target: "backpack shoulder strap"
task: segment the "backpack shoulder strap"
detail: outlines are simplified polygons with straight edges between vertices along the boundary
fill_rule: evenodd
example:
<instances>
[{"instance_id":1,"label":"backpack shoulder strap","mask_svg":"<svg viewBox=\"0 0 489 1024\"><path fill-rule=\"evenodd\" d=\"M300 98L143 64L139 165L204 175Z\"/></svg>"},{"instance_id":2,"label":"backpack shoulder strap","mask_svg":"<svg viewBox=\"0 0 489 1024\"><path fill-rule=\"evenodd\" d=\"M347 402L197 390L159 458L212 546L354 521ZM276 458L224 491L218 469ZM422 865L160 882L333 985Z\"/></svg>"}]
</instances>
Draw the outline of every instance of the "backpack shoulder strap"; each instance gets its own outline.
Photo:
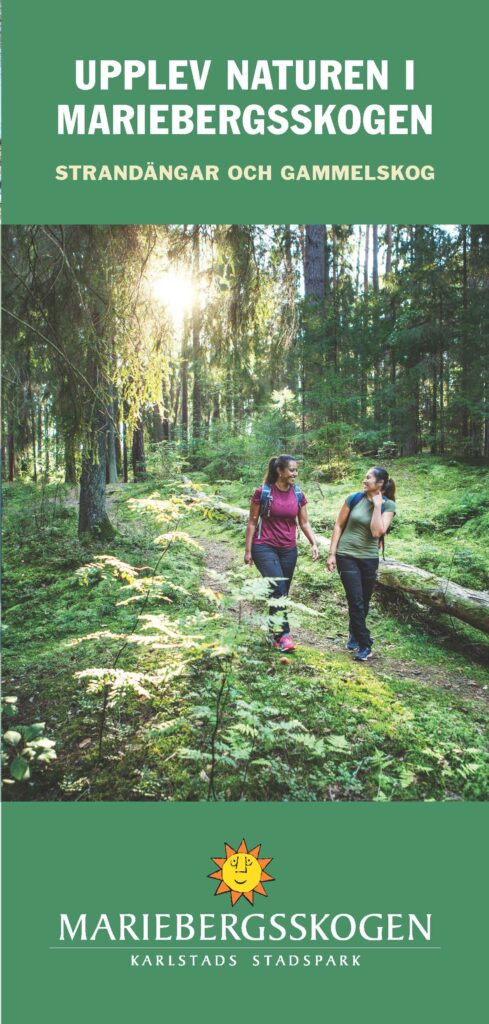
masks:
<instances>
[{"instance_id":1,"label":"backpack shoulder strap","mask_svg":"<svg viewBox=\"0 0 489 1024\"><path fill-rule=\"evenodd\" d=\"M351 512L351 510L364 498L364 493L363 491L361 492L357 492L352 496L349 507Z\"/></svg>"},{"instance_id":2,"label":"backpack shoulder strap","mask_svg":"<svg viewBox=\"0 0 489 1024\"><path fill-rule=\"evenodd\" d=\"M271 485L265 482L262 486L262 491L260 499L259 516L257 535L259 540L261 537L263 519L271 502Z\"/></svg>"},{"instance_id":3,"label":"backpack shoulder strap","mask_svg":"<svg viewBox=\"0 0 489 1024\"><path fill-rule=\"evenodd\" d=\"M264 483L262 486L262 491L260 501L260 513L262 514L265 509L268 502L270 498L271 492L271 485L268 483Z\"/></svg>"},{"instance_id":4,"label":"backpack shoulder strap","mask_svg":"<svg viewBox=\"0 0 489 1024\"><path fill-rule=\"evenodd\" d=\"M293 488L295 496L297 500L299 508L301 507L301 503L304 496L303 493L297 484L293 484Z\"/></svg>"}]
</instances>

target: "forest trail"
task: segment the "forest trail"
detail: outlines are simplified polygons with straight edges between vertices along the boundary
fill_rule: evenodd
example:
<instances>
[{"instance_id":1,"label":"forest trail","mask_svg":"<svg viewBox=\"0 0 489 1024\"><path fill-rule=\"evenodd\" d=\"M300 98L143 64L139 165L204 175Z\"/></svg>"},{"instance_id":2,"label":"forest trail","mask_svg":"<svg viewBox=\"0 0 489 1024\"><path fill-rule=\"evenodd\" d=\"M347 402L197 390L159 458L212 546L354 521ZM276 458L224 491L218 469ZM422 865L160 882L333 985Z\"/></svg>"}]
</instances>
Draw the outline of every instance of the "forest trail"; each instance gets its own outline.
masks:
<instances>
[{"instance_id":1,"label":"forest trail","mask_svg":"<svg viewBox=\"0 0 489 1024\"><path fill-rule=\"evenodd\" d=\"M400 661L387 655L376 653L372 661L363 666L368 670L424 684L436 686L461 698L489 703L489 689L461 678L458 674L448 673L441 667L422 665L404 660ZM226 586L226 577L235 562L235 551L224 542L200 537L199 542L205 551L206 565L202 584L211 589L218 589L225 593L230 590ZM298 645L331 652L346 653L344 644L332 639L319 636L311 630L300 625L293 628L293 636ZM230 616L256 625L261 621L252 603L242 601L227 608Z\"/></svg>"},{"instance_id":2,"label":"forest trail","mask_svg":"<svg viewBox=\"0 0 489 1024\"><path fill-rule=\"evenodd\" d=\"M458 673L448 672L442 667L428 665L406 660L398 660L388 654L380 654L376 652L372 661L363 666L368 670L423 684L432 685L462 698L489 704L489 688L460 677ZM236 556L234 549L222 540L213 540L199 535L198 540L205 553L205 569L202 581L203 586L229 594L230 587L226 585L226 578L232 569ZM335 651L345 656L345 644L332 637L324 637L302 625L294 627L294 639L298 645L328 652ZM241 601L227 607L228 614L233 618L259 627L262 620L251 602ZM123 488L122 484L110 486L107 493L107 506L114 517L115 500ZM78 507L78 488L72 488L65 500L65 504L72 507Z\"/></svg>"}]
</instances>

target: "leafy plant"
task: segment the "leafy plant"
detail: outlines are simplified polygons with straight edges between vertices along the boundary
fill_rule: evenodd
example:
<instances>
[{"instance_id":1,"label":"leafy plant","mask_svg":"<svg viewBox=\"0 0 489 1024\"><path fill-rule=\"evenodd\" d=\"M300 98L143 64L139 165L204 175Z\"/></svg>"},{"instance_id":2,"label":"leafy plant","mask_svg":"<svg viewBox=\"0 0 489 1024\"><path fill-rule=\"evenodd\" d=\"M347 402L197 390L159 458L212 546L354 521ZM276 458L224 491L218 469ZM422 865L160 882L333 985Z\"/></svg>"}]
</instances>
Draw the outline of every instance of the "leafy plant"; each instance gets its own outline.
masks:
<instances>
[{"instance_id":1,"label":"leafy plant","mask_svg":"<svg viewBox=\"0 0 489 1024\"><path fill-rule=\"evenodd\" d=\"M4 783L10 784L29 780L31 776L31 770L34 766L48 764L56 759L55 746L55 741L44 735L45 723L38 722L30 725L18 724L11 728L7 728L2 734L2 763L4 771L8 770L10 778L3 778ZM2 699L2 714L4 718L11 718L16 716L17 697L5 695Z\"/></svg>"}]
</instances>

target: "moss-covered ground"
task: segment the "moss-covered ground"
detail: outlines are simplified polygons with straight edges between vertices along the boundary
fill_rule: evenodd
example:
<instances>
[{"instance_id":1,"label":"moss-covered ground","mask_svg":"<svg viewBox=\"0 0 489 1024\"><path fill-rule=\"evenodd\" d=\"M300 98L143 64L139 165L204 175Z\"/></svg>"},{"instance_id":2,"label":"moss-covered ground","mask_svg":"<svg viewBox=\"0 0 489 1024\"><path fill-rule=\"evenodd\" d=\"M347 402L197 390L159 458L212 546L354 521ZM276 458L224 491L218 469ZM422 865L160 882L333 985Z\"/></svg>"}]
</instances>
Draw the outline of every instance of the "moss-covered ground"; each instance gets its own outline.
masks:
<instances>
[{"instance_id":1,"label":"moss-covered ground","mask_svg":"<svg viewBox=\"0 0 489 1024\"><path fill-rule=\"evenodd\" d=\"M295 631L301 640L297 653L283 660L267 647L256 573L242 566L243 526L196 505L190 509L179 480L153 478L147 484L110 487L110 517L118 532L112 542L84 545L77 539L76 495L59 484L36 488L20 483L5 487L4 650L4 692L17 698L17 713L9 725L45 722L45 735L56 741L57 761L32 765L31 778L5 784L7 798L25 800L287 800L488 799L488 638L478 632L406 601L377 593L371 613L377 656L365 666L356 664L344 649L346 608L338 579L301 553L292 597L301 606L293 609ZM487 588L488 508L483 471L425 457L396 462L403 510L387 539L389 554L479 589ZM311 521L326 534L345 495L357 489L365 466L358 461L340 483L305 480ZM251 492L250 481L209 483L202 474L195 477L207 490L243 506ZM13 751L7 746L6 780Z\"/></svg>"}]
</instances>

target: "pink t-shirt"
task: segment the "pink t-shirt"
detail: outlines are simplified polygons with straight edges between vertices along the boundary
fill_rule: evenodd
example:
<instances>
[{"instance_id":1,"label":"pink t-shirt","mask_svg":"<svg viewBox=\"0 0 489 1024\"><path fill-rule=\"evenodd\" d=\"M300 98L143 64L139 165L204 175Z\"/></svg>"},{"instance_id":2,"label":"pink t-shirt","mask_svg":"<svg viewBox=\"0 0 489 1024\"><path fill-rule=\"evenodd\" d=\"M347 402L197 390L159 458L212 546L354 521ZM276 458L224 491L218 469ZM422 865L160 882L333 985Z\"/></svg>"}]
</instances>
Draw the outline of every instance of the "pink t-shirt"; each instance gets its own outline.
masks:
<instances>
[{"instance_id":1,"label":"pink t-shirt","mask_svg":"<svg viewBox=\"0 0 489 1024\"><path fill-rule=\"evenodd\" d=\"M269 505L262 520L261 534L258 538L258 528L253 539L253 544L266 544L278 548L294 548L297 543L297 518L299 510L298 502L292 485L288 491L282 491L272 484ZM259 505L263 487L258 487L252 495L252 503ZM304 494L299 505L304 506L308 503Z\"/></svg>"}]
</instances>

